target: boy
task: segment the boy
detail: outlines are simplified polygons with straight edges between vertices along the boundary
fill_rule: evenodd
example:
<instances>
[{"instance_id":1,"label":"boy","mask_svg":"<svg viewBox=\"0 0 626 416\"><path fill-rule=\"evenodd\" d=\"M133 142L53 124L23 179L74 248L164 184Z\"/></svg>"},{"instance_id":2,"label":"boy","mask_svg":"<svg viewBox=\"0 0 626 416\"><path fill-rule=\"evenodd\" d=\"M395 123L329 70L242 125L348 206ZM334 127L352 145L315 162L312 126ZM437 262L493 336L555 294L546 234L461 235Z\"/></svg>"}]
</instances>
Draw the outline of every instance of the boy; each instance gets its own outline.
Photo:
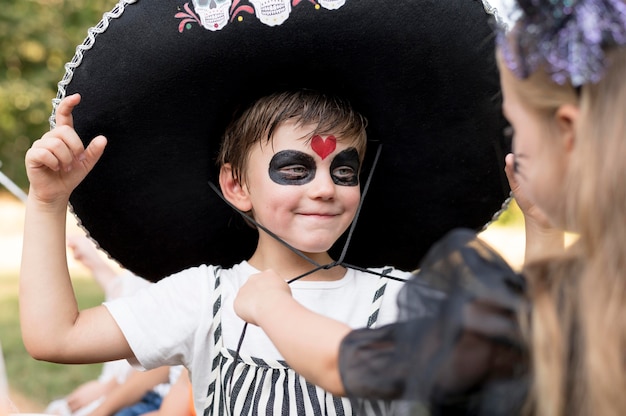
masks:
<instances>
[{"instance_id":1,"label":"boy","mask_svg":"<svg viewBox=\"0 0 626 416\"><path fill-rule=\"evenodd\" d=\"M102 306L79 312L65 263L65 217L70 194L86 176L105 151L106 138L98 135L85 150L72 124L72 110L81 102L78 94L66 97L57 108L56 128L42 136L26 154L26 165L31 185L27 206L20 288L20 309L25 347L34 358L64 363L87 363L126 358L148 369L164 365L182 364L190 370L197 413L212 414L227 410L236 415L287 412L294 414L353 414L353 402L338 398L310 384L287 367L269 339L257 328L250 327L235 367L233 353L245 323L233 311L233 298L248 276L270 268L285 279L307 275L292 285L294 296L307 307L354 327L391 322L396 316L395 297L402 283L338 266L320 267L334 263L327 251L351 224L360 202L359 173L365 150L365 119L341 99L306 90L273 94L256 101L226 132L219 158L220 165L219 184L225 199L240 211L247 212L260 227L256 250L250 258L229 269L208 265L190 268L161 281L136 296L106 303ZM384 413L385 403L364 401L357 405L364 409ZM386 268L382 273L407 278L409 274Z\"/></svg>"}]
</instances>

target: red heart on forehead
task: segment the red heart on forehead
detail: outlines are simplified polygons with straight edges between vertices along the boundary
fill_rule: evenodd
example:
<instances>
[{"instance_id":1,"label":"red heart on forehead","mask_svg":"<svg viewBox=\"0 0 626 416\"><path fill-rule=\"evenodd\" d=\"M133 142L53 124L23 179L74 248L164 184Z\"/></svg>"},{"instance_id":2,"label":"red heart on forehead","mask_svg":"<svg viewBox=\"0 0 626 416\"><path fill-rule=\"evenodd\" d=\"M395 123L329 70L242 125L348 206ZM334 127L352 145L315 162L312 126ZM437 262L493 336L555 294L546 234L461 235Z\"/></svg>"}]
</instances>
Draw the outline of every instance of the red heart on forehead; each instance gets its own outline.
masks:
<instances>
[{"instance_id":1,"label":"red heart on forehead","mask_svg":"<svg viewBox=\"0 0 626 416\"><path fill-rule=\"evenodd\" d=\"M326 139L323 138L319 135L314 135L311 140L311 147L323 160L329 155L336 149L336 140L335 136L331 135L327 136Z\"/></svg>"}]
</instances>

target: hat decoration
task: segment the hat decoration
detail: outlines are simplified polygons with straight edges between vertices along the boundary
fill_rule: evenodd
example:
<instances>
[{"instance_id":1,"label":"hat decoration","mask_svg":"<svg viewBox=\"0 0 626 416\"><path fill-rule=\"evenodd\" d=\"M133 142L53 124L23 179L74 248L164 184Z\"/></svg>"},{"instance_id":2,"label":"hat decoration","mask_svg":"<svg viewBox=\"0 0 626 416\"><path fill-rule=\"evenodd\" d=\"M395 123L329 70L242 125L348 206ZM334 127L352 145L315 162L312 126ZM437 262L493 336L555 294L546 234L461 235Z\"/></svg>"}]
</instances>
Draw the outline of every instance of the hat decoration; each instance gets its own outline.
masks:
<instances>
[{"instance_id":1,"label":"hat decoration","mask_svg":"<svg viewBox=\"0 0 626 416\"><path fill-rule=\"evenodd\" d=\"M216 264L227 267L250 257L256 245L257 234L208 184L217 184L215 158L223 132L235 112L260 97L280 90L308 87L345 97L368 121L368 147L362 177L367 179L378 147L380 155L345 256L345 262L363 267L390 265L409 270L415 268L430 246L452 228L463 227L481 230L507 202L510 190L504 172L504 157L509 148L504 129L491 14L479 0L395 0L389 3L376 0L122 0L92 28L67 67L53 106L66 96L78 92L83 98L74 111L74 126L85 144L100 133L108 138L107 148L95 168L71 195L70 205L79 222L97 244L124 267L153 281L185 268L201 264ZM344 238L330 251L336 258L343 248Z\"/></svg>"},{"instance_id":2,"label":"hat decoration","mask_svg":"<svg viewBox=\"0 0 626 416\"><path fill-rule=\"evenodd\" d=\"M205 28L212 31L221 30L225 25L234 20L243 21L243 14L253 14L263 23L270 26L280 25L288 18L292 8L298 5L303 0L250 0L250 4L242 4L241 0L227 1L193 0L193 10L187 2L183 7L184 11L177 13L176 17L182 20L179 25L180 33L185 29L190 29L193 22L200 24ZM314 5L317 10L321 7L330 10L335 10L344 5L346 0L305 0Z\"/></svg>"},{"instance_id":3,"label":"hat decoration","mask_svg":"<svg viewBox=\"0 0 626 416\"><path fill-rule=\"evenodd\" d=\"M498 45L502 50L506 65L521 79L527 78L540 66L544 66L555 82L562 85L569 82L575 87L579 87L586 83L596 83L603 77L607 63L605 57L604 48L626 45L626 4L621 0L556 0L548 2L538 2L530 0L519 0L517 8L513 10L513 42L507 37L506 30L499 30Z\"/></svg>"}]
</instances>

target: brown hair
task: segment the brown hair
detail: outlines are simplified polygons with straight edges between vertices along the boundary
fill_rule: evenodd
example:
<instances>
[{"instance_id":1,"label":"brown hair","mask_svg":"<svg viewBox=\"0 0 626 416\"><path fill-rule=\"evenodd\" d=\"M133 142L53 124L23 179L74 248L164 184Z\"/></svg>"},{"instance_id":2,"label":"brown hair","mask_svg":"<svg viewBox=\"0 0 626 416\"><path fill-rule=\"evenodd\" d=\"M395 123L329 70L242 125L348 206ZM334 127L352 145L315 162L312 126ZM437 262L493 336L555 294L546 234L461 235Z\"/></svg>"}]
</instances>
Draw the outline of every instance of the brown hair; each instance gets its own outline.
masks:
<instances>
[{"instance_id":1,"label":"brown hair","mask_svg":"<svg viewBox=\"0 0 626 416\"><path fill-rule=\"evenodd\" d=\"M337 97L311 90L298 90L277 93L264 97L258 100L241 114L227 129L223 139L217 161L220 166L229 162L232 166L233 177L238 180L245 176L247 159L253 146L261 141L270 142L274 131L283 123L288 120L295 120L299 126L310 125L315 126L309 135L333 133L338 140L350 140L354 145L362 160L366 147L366 119L354 110L347 101Z\"/></svg>"},{"instance_id":2,"label":"brown hair","mask_svg":"<svg viewBox=\"0 0 626 416\"><path fill-rule=\"evenodd\" d=\"M578 241L562 257L547 259L525 267L524 273L528 279L532 313L526 318L534 373L531 403L532 410L539 415L626 415L626 289L626 144L626 48L607 51L608 69L603 79L596 84L585 84L577 95L573 87L554 84L544 71L538 71L525 81L512 79L512 84L521 98L533 108L549 116L561 105L574 100L581 112L576 127L576 140L567 175L564 195L565 225L578 233ZM502 64L500 70L509 71Z\"/></svg>"}]
</instances>

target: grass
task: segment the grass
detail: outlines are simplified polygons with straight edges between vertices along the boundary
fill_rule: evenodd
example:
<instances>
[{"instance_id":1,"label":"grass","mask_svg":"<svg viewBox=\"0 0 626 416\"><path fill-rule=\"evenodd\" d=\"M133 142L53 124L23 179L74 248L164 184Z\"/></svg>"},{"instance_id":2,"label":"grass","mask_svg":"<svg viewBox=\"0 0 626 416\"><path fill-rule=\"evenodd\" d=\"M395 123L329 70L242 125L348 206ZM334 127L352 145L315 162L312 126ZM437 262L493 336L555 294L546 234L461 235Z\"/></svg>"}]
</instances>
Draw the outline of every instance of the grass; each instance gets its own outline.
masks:
<instances>
[{"instance_id":1,"label":"grass","mask_svg":"<svg viewBox=\"0 0 626 416\"><path fill-rule=\"evenodd\" d=\"M44 407L52 400L66 395L83 382L97 378L101 372L102 364L86 365L63 365L37 361L30 357L23 346L19 324L18 301L18 274L12 275L0 274L0 329L2 348L10 387L35 403ZM99 305L103 300L103 295L101 289L92 279L77 277L73 279L75 291L81 308Z\"/></svg>"}]
</instances>

